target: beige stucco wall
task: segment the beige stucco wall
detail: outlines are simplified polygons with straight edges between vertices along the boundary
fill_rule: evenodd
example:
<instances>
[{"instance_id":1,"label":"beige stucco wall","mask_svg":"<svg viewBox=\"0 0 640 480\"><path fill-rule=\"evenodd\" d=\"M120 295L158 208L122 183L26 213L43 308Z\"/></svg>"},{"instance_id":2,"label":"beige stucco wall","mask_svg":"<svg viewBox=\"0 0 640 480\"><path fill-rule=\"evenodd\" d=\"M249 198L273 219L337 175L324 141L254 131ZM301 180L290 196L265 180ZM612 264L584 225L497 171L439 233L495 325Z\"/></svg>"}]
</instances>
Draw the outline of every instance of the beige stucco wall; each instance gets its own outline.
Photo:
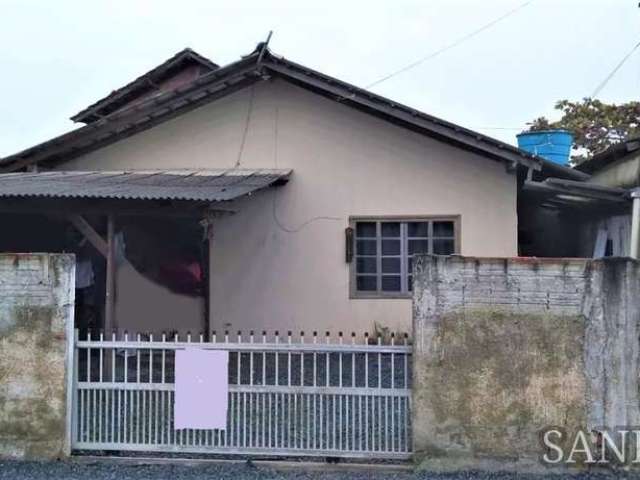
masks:
<instances>
[{"instance_id":1,"label":"beige stucco wall","mask_svg":"<svg viewBox=\"0 0 640 480\"><path fill-rule=\"evenodd\" d=\"M516 178L501 164L391 124L278 80L255 86L252 112L240 166L244 168L292 168L294 172L287 186L262 192L228 206L237 209L236 215L221 219L216 224L215 251L211 261L212 281L211 326L215 329L323 330L370 331L374 323L409 331L411 319L411 299L349 299L349 267L344 261L344 230L351 215L461 215L461 254L479 256L513 256L517 254ZM178 167L231 168L237 163L249 105L250 90L245 90L142 133L65 164L67 169L174 168Z\"/></svg>"}]
</instances>

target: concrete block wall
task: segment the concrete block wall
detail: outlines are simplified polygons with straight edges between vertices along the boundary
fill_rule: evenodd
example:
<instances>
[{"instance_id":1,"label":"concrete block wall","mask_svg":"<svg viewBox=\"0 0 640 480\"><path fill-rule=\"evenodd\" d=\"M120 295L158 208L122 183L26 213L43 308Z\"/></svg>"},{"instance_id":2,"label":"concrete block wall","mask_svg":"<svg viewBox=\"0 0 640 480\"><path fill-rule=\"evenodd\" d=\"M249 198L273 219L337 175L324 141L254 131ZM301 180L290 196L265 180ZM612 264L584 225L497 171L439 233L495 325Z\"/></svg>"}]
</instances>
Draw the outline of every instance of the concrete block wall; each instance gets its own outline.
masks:
<instances>
[{"instance_id":1,"label":"concrete block wall","mask_svg":"<svg viewBox=\"0 0 640 480\"><path fill-rule=\"evenodd\" d=\"M55 254L0 254L0 458L36 459L59 458L68 454L66 384L67 338L73 327L74 290L75 280L75 259L73 255Z\"/></svg>"},{"instance_id":2,"label":"concrete block wall","mask_svg":"<svg viewBox=\"0 0 640 480\"><path fill-rule=\"evenodd\" d=\"M628 259L610 260L441 257L422 256L414 264L414 357L413 426L416 460L425 468L436 470L454 470L464 468L538 470L541 452L539 433L543 427L559 426L567 430L613 428L622 425L638 425L638 335L640 276L638 262Z\"/></svg>"}]
</instances>

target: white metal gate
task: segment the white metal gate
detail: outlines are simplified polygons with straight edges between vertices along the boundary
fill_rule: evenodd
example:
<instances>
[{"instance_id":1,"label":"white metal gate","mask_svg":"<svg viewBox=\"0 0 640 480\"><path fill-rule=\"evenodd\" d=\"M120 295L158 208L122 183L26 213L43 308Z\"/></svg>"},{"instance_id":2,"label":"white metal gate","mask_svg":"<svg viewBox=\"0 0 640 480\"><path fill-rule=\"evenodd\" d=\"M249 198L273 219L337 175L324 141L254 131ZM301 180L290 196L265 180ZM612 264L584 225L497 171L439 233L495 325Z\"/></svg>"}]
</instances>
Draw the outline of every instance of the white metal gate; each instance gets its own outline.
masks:
<instances>
[{"instance_id":1,"label":"white metal gate","mask_svg":"<svg viewBox=\"0 0 640 480\"><path fill-rule=\"evenodd\" d=\"M155 338L142 336L104 339L103 335L74 340L74 373L72 398L71 445L74 450L140 451L283 456L313 456L367 458L409 458L411 451L411 347L405 338L398 341L392 336L387 345L378 338L373 345L369 338L317 336L279 337L277 331L275 336L238 335L231 338L228 333L221 338L213 334L208 343L202 336L192 339L190 335ZM174 355L176 350L193 347L229 350L229 402L227 430L173 429L174 378Z\"/></svg>"}]
</instances>

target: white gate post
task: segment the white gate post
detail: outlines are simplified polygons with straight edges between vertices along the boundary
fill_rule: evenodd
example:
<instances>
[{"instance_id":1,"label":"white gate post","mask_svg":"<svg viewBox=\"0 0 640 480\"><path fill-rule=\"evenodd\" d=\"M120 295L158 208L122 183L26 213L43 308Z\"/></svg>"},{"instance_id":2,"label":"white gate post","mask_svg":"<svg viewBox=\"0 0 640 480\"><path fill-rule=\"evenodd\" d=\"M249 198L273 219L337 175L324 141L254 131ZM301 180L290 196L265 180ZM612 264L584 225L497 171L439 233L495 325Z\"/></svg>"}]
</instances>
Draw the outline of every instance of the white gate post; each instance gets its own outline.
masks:
<instances>
[{"instance_id":1,"label":"white gate post","mask_svg":"<svg viewBox=\"0 0 640 480\"><path fill-rule=\"evenodd\" d=\"M76 354L76 345L78 340L79 334L78 330L74 328L74 315L71 315L66 330L66 379L67 383L66 392L66 425L65 432L64 453L67 457L70 456L73 442L76 437L77 427L76 417L77 397L77 384L78 362Z\"/></svg>"}]
</instances>

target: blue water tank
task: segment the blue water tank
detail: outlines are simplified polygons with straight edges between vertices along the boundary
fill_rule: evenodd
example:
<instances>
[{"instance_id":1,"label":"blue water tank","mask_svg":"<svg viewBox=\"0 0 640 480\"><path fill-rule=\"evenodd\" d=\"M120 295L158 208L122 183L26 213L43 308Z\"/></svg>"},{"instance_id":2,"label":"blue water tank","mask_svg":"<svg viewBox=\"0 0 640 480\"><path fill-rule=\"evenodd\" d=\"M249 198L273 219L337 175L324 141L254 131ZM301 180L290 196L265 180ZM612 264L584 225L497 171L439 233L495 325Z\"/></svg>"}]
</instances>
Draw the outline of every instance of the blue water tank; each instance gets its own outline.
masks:
<instances>
[{"instance_id":1,"label":"blue water tank","mask_svg":"<svg viewBox=\"0 0 640 480\"><path fill-rule=\"evenodd\" d=\"M543 130L539 131L525 132L517 135L518 145L519 148L533 154L537 155L561 165L567 165L569 161L569 157L573 141L573 136L568 130Z\"/></svg>"}]
</instances>

